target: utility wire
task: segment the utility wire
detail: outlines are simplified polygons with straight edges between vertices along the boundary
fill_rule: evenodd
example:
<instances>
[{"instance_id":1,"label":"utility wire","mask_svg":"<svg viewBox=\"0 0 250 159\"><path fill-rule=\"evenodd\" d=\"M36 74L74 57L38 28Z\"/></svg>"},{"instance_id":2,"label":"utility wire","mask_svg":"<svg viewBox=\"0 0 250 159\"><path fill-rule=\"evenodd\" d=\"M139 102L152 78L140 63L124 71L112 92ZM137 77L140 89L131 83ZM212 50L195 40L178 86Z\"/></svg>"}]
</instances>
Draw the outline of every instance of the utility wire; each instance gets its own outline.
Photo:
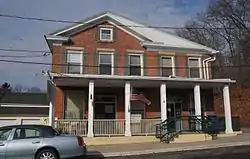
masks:
<instances>
[{"instance_id":1,"label":"utility wire","mask_svg":"<svg viewBox=\"0 0 250 159\"><path fill-rule=\"evenodd\" d=\"M29 17L14 15L4 14L0 14L0 17L12 18L25 20L40 21L48 22L63 23L80 24L85 24L84 22L78 21L62 20L49 19L34 17ZM139 26L131 25L117 25L120 26L130 27L145 28L150 28L167 29L226 29L224 28L210 28L200 27L190 28L167 26L147 26L137 25ZM226 28L229 29L236 29L234 28ZM90 24L92 23L88 23L86 24ZM94 23L93 23L94 25L96 24Z\"/></svg>"},{"instance_id":2,"label":"utility wire","mask_svg":"<svg viewBox=\"0 0 250 159\"><path fill-rule=\"evenodd\" d=\"M52 53L49 51L35 50L20 49L16 49L6 48L0 48L0 51L12 52L16 52L31 53Z\"/></svg>"},{"instance_id":3,"label":"utility wire","mask_svg":"<svg viewBox=\"0 0 250 159\"><path fill-rule=\"evenodd\" d=\"M65 64L59 63L55 64L40 62L23 61L17 60L4 60L0 59L0 62L12 63L21 64L25 64L38 65L55 66L77 66L90 68L88 67L96 68L94 67L99 67L101 66L93 65L85 65L73 64L69 64L63 63ZM246 67L246 68L250 67L250 65L239 65L237 66L215 66L205 67L208 68L228 68L243 67L243 68ZM141 68L148 69L154 69L165 68L163 67L143 67ZM112 68L130 68L130 66L115 66ZM187 69L191 67L189 67L172 67L170 68L183 69ZM203 67L192 67L193 68L205 68Z\"/></svg>"}]
</instances>

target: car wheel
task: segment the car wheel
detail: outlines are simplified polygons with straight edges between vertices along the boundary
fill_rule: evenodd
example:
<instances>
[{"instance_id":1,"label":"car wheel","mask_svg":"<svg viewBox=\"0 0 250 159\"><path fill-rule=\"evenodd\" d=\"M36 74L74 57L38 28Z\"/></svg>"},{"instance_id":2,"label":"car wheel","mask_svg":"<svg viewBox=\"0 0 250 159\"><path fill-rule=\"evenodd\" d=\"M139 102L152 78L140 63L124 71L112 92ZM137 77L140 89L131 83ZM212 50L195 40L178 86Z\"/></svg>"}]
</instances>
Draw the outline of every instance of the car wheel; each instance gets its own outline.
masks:
<instances>
[{"instance_id":1,"label":"car wheel","mask_svg":"<svg viewBox=\"0 0 250 159\"><path fill-rule=\"evenodd\" d=\"M38 153L36 156L36 159L59 159L57 155L53 149L45 149L43 150L42 150L39 152Z\"/></svg>"}]
</instances>

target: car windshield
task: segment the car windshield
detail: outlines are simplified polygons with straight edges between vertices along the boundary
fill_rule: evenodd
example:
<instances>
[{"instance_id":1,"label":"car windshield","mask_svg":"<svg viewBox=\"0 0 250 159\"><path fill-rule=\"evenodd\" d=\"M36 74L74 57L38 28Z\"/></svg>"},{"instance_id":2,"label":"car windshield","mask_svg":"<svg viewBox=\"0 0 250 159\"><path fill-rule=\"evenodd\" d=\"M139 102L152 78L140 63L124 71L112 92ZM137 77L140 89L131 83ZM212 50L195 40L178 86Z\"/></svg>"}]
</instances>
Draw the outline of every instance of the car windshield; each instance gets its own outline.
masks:
<instances>
[{"instance_id":1,"label":"car windshield","mask_svg":"<svg viewBox=\"0 0 250 159\"><path fill-rule=\"evenodd\" d=\"M0 129L0 141L6 141L8 138L12 130L13 129Z\"/></svg>"}]
</instances>

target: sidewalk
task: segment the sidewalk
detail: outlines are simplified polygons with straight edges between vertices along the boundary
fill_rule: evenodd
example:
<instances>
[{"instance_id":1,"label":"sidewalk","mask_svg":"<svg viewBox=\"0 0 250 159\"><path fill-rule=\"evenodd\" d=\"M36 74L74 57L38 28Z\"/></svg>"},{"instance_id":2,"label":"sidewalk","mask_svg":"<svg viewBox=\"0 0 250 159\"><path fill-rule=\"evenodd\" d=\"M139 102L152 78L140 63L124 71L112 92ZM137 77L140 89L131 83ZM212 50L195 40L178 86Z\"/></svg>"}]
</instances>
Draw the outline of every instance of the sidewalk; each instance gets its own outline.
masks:
<instances>
[{"instance_id":1,"label":"sidewalk","mask_svg":"<svg viewBox=\"0 0 250 159\"><path fill-rule=\"evenodd\" d=\"M129 144L123 144L95 146L90 146L88 147L89 155L93 155L96 153L100 153L105 157L123 156L130 155L137 155L154 153L169 152L183 151L194 150L209 149L223 147L227 147L238 146L249 145L250 147L250 134L244 134L242 135L237 136L233 137L230 137L220 138L216 140L210 141L180 144L171 144L156 142L151 143Z\"/></svg>"}]
</instances>

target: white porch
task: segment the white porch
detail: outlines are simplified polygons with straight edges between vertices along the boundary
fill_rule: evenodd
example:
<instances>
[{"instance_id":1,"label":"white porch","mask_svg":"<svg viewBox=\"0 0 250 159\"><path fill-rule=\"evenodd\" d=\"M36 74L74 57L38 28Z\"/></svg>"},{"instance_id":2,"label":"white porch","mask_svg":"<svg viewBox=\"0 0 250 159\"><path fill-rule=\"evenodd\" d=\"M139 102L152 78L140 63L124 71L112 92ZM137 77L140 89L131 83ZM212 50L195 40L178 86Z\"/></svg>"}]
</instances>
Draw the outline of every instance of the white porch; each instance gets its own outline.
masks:
<instances>
[{"instance_id":1,"label":"white porch","mask_svg":"<svg viewBox=\"0 0 250 159\"><path fill-rule=\"evenodd\" d=\"M201 94L200 92L201 88L208 88L223 87L224 106L225 114L225 118L226 128L225 133L233 133L232 125L231 112L230 99L229 88L229 84L236 82L228 79L223 79L205 80L201 79L179 78L157 77L148 77L126 76L117 76L83 75L53 75L53 79L57 86L63 86L72 84L73 86L87 85L89 90L88 93L88 120L65 120L61 119L56 121L56 126L61 123L65 129L72 129L69 131L81 131L77 132L83 135L87 135L88 137L101 136L114 136L123 135L127 136L136 135L152 135L155 133L155 129L154 125L159 123L167 119L167 89L173 87L189 88L193 88L194 97L195 115L200 116L201 114ZM125 119L108 119L110 120L102 119L94 119L94 108L93 104L94 100L94 89L96 86L101 87L110 87L123 86L125 91ZM138 126L136 128L136 122L131 119L131 87L137 86L150 86L158 87L160 93L161 119L143 119L138 122ZM53 102L51 102L50 107L50 124L53 125L54 115Z\"/></svg>"}]
</instances>

